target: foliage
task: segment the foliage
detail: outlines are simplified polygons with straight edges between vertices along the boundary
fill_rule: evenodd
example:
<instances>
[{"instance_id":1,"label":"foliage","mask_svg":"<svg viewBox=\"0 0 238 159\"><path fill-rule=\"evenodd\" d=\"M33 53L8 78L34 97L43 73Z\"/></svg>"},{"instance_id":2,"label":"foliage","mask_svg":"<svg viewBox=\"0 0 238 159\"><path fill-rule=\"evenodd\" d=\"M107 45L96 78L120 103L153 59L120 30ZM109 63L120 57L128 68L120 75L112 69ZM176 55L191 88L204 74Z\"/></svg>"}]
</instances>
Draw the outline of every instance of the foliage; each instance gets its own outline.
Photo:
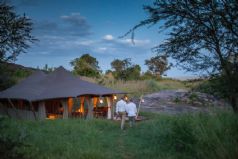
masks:
<instances>
[{"instance_id":1,"label":"foliage","mask_svg":"<svg viewBox=\"0 0 238 159\"><path fill-rule=\"evenodd\" d=\"M147 84L148 89L152 91L153 92L159 91L161 89L158 84L155 80L149 80L148 79Z\"/></svg>"},{"instance_id":2,"label":"foliage","mask_svg":"<svg viewBox=\"0 0 238 159\"><path fill-rule=\"evenodd\" d=\"M238 155L238 128L237 115L230 112L214 112L211 114L187 114L175 116L147 113L141 113L149 119L136 123L136 128L130 128L126 122L126 131L120 131L120 122L115 122L107 120L95 119L90 121L79 119L60 120L35 122L36 121L16 121L10 120L8 129L17 124L24 126L29 134L24 143L32 145L31 147L19 148L26 158L34 158L38 159L45 158L93 158L97 159L104 158L136 158L140 159L145 158L151 158L162 159L167 158L174 159L183 158L224 159L228 158L232 159L236 159ZM11 135L15 132L9 132Z\"/></svg>"},{"instance_id":3,"label":"foliage","mask_svg":"<svg viewBox=\"0 0 238 159\"><path fill-rule=\"evenodd\" d=\"M177 96L174 100L175 103L180 103L181 101L181 97L179 97Z\"/></svg>"},{"instance_id":4,"label":"foliage","mask_svg":"<svg viewBox=\"0 0 238 159\"><path fill-rule=\"evenodd\" d=\"M73 72L78 75L90 77L99 77L100 75L101 70L100 69L98 65L98 63L97 59L88 54L84 54L79 58L77 58L70 62L72 63L70 63L74 68Z\"/></svg>"},{"instance_id":5,"label":"foliage","mask_svg":"<svg viewBox=\"0 0 238 159\"><path fill-rule=\"evenodd\" d=\"M139 65L135 65L131 63L131 59L127 58L123 60L116 59L111 62L111 66L114 71L112 71L113 74L116 79L125 80L138 80L140 78L140 74L141 68Z\"/></svg>"},{"instance_id":6,"label":"foliage","mask_svg":"<svg viewBox=\"0 0 238 159\"><path fill-rule=\"evenodd\" d=\"M128 68L126 72L127 76L126 80L139 80L140 78L141 67L138 65L132 65L132 66Z\"/></svg>"},{"instance_id":7,"label":"foliage","mask_svg":"<svg viewBox=\"0 0 238 159\"><path fill-rule=\"evenodd\" d=\"M159 56L161 55L156 55L158 56L152 57L149 59L145 60L145 63L148 67L149 71L151 71L154 76L158 76L160 78L165 72L166 71L171 68L170 67L169 65L168 67L168 61L166 56L165 55Z\"/></svg>"},{"instance_id":8,"label":"foliage","mask_svg":"<svg viewBox=\"0 0 238 159\"><path fill-rule=\"evenodd\" d=\"M16 61L16 57L21 53L26 51L27 48L29 48L29 43L32 43L37 40L31 35L32 31L32 24L31 19L30 19L24 15L22 16L18 15L14 10L14 7L11 6L2 1L0 1L0 61Z\"/></svg>"},{"instance_id":9,"label":"foliage","mask_svg":"<svg viewBox=\"0 0 238 159\"><path fill-rule=\"evenodd\" d=\"M197 94L193 92L193 93L190 94L188 98L193 101L198 99L198 95Z\"/></svg>"},{"instance_id":10,"label":"foliage","mask_svg":"<svg viewBox=\"0 0 238 159\"><path fill-rule=\"evenodd\" d=\"M142 73L141 78L141 80L145 80L156 79L156 78L152 73L152 72L147 70L145 73Z\"/></svg>"},{"instance_id":11,"label":"foliage","mask_svg":"<svg viewBox=\"0 0 238 159\"><path fill-rule=\"evenodd\" d=\"M26 134L23 130L23 129L18 127L16 123L12 123L8 121L11 120L0 116L0 153L1 159L19 159L24 158L24 155L19 149L27 146L24 143L25 138L26 140Z\"/></svg>"},{"instance_id":12,"label":"foliage","mask_svg":"<svg viewBox=\"0 0 238 159\"><path fill-rule=\"evenodd\" d=\"M150 6L145 6L144 8L149 14L148 18L142 21L128 32L127 34L132 33L132 38L134 35L134 30L142 26L159 24L161 29L161 30L168 29L169 31L168 38L160 45L153 49L160 54L162 54L171 57L177 61L177 64L188 71L205 72L211 75L217 74L224 77L226 89L229 94L229 98L235 112L238 112L238 103L237 99L238 93L238 85L237 83L238 77L238 4L236 1L202 1L198 0L192 1L180 0L182 1L166 0L157 0Z\"/></svg>"},{"instance_id":13,"label":"foliage","mask_svg":"<svg viewBox=\"0 0 238 159\"><path fill-rule=\"evenodd\" d=\"M226 84L227 86L226 80L224 80L224 77L220 76L221 77L216 76L212 78L210 78L210 79L203 82L193 88L196 91L202 92L214 95L214 96L224 98L229 98L229 88L228 90Z\"/></svg>"},{"instance_id":14,"label":"foliage","mask_svg":"<svg viewBox=\"0 0 238 159\"><path fill-rule=\"evenodd\" d=\"M19 81L25 78L31 74L32 72L32 71L25 69L13 67L12 69L7 63L0 63L0 90L3 90L8 88L12 86L18 82Z\"/></svg>"},{"instance_id":15,"label":"foliage","mask_svg":"<svg viewBox=\"0 0 238 159\"><path fill-rule=\"evenodd\" d=\"M1 66L0 71L0 90L4 90L14 85L15 83L16 85L16 81L10 76L8 72L6 72Z\"/></svg>"}]
</instances>

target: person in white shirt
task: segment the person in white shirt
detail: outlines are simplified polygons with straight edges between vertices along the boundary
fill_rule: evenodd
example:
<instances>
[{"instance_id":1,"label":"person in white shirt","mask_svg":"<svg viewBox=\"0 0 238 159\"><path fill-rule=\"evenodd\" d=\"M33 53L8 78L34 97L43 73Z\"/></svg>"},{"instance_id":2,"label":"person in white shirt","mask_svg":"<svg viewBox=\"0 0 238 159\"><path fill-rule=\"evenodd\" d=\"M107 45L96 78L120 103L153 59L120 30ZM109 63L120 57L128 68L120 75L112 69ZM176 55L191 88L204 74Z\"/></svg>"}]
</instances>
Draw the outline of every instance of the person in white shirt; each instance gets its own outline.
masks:
<instances>
[{"instance_id":1,"label":"person in white shirt","mask_svg":"<svg viewBox=\"0 0 238 159\"><path fill-rule=\"evenodd\" d=\"M125 119L126 115L126 103L123 97L116 103L116 110L117 116L120 116L121 118L121 129L124 130Z\"/></svg>"},{"instance_id":2,"label":"person in white shirt","mask_svg":"<svg viewBox=\"0 0 238 159\"><path fill-rule=\"evenodd\" d=\"M131 98L127 103L126 106L126 111L128 115L129 119L130 127L134 126L135 122L135 119L137 111L136 105Z\"/></svg>"}]
</instances>

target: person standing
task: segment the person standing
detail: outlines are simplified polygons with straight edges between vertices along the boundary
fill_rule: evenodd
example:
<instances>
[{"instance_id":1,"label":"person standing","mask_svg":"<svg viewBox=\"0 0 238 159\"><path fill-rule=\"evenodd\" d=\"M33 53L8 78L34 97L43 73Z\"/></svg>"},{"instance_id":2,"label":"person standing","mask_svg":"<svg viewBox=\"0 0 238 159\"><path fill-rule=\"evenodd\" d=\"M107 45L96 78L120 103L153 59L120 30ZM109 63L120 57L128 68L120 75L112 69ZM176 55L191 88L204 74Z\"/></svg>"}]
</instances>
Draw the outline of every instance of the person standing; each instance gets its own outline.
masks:
<instances>
[{"instance_id":1,"label":"person standing","mask_svg":"<svg viewBox=\"0 0 238 159\"><path fill-rule=\"evenodd\" d=\"M123 96L116 104L116 110L117 116L120 116L121 120L121 129L124 130L125 119L126 115L126 101L125 103Z\"/></svg>"},{"instance_id":2,"label":"person standing","mask_svg":"<svg viewBox=\"0 0 238 159\"><path fill-rule=\"evenodd\" d=\"M135 123L135 119L137 111L136 105L131 98L127 103L126 105L126 109L127 115L128 113L130 127L133 127Z\"/></svg>"}]
</instances>

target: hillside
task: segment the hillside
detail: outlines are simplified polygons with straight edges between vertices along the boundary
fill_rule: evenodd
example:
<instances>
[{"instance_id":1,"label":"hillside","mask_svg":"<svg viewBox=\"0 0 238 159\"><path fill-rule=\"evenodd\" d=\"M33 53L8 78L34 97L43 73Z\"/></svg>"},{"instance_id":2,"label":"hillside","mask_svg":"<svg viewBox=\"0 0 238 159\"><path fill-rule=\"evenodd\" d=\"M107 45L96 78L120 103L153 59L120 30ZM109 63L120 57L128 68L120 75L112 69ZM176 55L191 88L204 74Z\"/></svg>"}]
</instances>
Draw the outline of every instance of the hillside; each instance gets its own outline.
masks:
<instances>
[{"instance_id":1,"label":"hillside","mask_svg":"<svg viewBox=\"0 0 238 159\"><path fill-rule=\"evenodd\" d=\"M33 72L37 69L21 66L23 65L19 65L12 63L5 63L1 62L0 65L0 91L8 88L17 83L28 76Z\"/></svg>"},{"instance_id":2,"label":"hillside","mask_svg":"<svg viewBox=\"0 0 238 159\"><path fill-rule=\"evenodd\" d=\"M13 63L1 62L0 63L0 67L3 68L7 69L8 71L13 72L17 70L28 71L33 71L38 70L38 69L30 67L26 67L18 64Z\"/></svg>"}]
</instances>

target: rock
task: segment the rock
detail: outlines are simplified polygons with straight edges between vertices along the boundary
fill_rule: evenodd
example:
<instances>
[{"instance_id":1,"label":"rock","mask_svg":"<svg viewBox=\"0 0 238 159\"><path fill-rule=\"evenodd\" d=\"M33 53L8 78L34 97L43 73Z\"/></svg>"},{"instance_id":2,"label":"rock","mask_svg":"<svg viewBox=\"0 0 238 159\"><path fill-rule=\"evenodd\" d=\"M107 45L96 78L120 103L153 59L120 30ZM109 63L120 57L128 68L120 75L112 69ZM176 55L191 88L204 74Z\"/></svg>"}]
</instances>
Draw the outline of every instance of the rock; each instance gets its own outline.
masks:
<instances>
[{"instance_id":1,"label":"rock","mask_svg":"<svg viewBox=\"0 0 238 159\"><path fill-rule=\"evenodd\" d=\"M203 103L196 101L192 103L195 105L198 106L203 106Z\"/></svg>"},{"instance_id":2,"label":"rock","mask_svg":"<svg viewBox=\"0 0 238 159\"><path fill-rule=\"evenodd\" d=\"M188 112L195 112L200 111L207 112L207 106L224 107L225 103L213 96L208 94L197 92L189 92L185 90L165 90L167 91L162 91L154 93L147 95L144 96L144 103L141 104L141 109L144 111L157 112L161 112L165 113L174 114ZM137 99L135 103L139 104L139 99Z\"/></svg>"}]
</instances>

